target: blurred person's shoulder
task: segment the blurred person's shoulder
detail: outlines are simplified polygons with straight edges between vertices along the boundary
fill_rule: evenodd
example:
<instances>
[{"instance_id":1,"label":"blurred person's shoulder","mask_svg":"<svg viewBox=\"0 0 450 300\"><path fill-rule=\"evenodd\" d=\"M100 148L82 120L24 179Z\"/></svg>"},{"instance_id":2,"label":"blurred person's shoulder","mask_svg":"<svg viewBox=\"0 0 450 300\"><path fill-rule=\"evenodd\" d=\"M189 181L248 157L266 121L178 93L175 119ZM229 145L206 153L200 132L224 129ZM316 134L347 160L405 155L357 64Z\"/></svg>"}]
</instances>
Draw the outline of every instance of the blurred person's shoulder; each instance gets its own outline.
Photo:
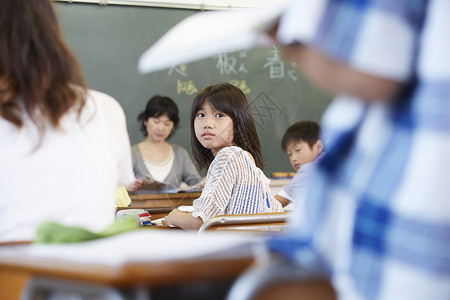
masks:
<instances>
[{"instance_id":1,"label":"blurred person's shoulder","mask_svg":"<svg viewBox=\"0 0 450 300\"><path fill-rule=\"evenodd\" d=\"M109 95L105 93L98 91L90 89L88 91L87 97L88 101L92 101L96 104L95 105L100 107L107 113L120 114L124 114L123 109L120 104L116 99Z\"/></svg>"}]
</instances>

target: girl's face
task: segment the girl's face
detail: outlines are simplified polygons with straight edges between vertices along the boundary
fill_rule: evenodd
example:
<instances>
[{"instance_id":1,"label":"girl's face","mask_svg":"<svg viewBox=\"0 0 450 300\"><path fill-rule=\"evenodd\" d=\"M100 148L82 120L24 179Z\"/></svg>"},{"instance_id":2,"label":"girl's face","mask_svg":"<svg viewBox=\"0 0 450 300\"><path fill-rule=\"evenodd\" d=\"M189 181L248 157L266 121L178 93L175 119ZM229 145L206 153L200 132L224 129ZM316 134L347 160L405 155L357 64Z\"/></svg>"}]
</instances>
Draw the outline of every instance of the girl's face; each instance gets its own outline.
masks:
<instances>
[{"instance_id":1,"label":"girl's face","mask_svg":"<svg viewBox=\"0 0 450 300\"><path fill-rule=\"evenodd\" d=\"M151 117L146 121L143 122L146 127L149 139L150 139L154 142L158 142L165 141L170 134L174 126L173 120L172 122L166 113L158 117Z\"/></svg>"},{"instance_id":2,"label":"girl's face","mask_svg":"<svg viewBox=\"0 0 450 300\"><path fill-rule=\"evenodd\" d=\"M202 145L204 147L211 150L213 155L216 156L217 152L223 148L232 145L234 137L233 120L227 115L222 112L218 111L207 102L209 101L205 101L200 109L197 113L194 120L194 128L196 137Z\"/></svg>"}]
</instances>

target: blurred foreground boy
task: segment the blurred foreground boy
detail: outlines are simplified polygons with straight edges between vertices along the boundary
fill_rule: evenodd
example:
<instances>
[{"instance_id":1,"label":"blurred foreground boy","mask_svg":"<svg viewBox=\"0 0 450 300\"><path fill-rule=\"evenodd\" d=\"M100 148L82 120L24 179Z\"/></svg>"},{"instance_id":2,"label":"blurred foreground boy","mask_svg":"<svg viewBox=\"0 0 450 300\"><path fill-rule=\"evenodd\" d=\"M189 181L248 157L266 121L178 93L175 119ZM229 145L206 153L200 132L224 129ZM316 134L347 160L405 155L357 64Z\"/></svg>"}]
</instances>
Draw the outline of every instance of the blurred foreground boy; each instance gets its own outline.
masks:
<instances>
[{"instance_id":1,"label":"blurred foreground boy","mask_svg":"<svg viewBox=\"0 0 450 300\"><path fill-rule=\"evenodd\" d=\"M312 178L306 201L306 222L300 223L294 217L291 232L284 236L276 236L269 242L269 249L298 269L320 272L331 282L338 299L375 299L379 300L390 299L450 299L450 112L450 7L449 0L411 1L374 0L337 0L303 1L297 0L285 9L272 33L286 59L295 61L301 70L314 82L337 95L326 111L321 121L322 128L327 139L327 155L318 166ZM300 284L276 291L277 299L299 299Z\"/></svg>"}]
</instances>

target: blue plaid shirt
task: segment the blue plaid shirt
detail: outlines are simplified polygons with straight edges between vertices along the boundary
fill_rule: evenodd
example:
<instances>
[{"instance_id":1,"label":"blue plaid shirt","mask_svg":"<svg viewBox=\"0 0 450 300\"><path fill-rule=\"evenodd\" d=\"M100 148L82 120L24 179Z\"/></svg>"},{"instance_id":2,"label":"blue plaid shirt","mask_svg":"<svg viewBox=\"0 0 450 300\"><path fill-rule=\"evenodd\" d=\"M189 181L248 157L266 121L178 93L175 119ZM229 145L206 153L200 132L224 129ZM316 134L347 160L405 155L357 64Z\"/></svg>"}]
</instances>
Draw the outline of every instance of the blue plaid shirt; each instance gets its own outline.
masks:
<instances>
[{"instance_id":1,"label":"blue plaid shirt","mask_svg":"<svg viewBox=\"0 0 450 300\"><path fill-rule=\"evenodd\" d=\"M349 65L362 72L405 83L405 88L394 102L369 104L349 96L338 96L327 109L322 120L323 131L329 140L328 151L312 178L306 205L307 221L294 220L288 235L269 239L269 247L299 265L322 270L334 284L340 299L450 299L450 0L444 0L330 0L294 1L282 18L277 37L285 43L299 42L313 46L334 59Z\"/></svg>"}]
</instances>

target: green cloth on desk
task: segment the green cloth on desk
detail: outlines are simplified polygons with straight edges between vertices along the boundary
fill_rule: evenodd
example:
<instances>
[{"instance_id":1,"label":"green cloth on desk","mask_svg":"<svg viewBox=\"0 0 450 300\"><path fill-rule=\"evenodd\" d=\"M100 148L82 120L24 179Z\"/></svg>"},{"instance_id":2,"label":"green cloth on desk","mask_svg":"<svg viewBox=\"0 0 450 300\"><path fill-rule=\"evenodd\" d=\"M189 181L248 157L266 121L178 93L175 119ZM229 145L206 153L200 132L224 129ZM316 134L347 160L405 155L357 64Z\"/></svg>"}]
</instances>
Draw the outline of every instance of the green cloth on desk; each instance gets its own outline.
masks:
<instances>
[{"instance_id":1,"label":"green cloth on desk","mask_svg":"<svg viewBox=\"0 0 450 300\"><path fill-rule=\"evenodd\" d=\"M114 235L133 230L138 227L134 218L125 218L123 219L117 220L112 224L99 233L95 233L80 227L72 226L68 226L53 222L42 222L37 229L35 238L33 243L70 243L86 241L97 239Z\"/></svg>"}]
</instances>

